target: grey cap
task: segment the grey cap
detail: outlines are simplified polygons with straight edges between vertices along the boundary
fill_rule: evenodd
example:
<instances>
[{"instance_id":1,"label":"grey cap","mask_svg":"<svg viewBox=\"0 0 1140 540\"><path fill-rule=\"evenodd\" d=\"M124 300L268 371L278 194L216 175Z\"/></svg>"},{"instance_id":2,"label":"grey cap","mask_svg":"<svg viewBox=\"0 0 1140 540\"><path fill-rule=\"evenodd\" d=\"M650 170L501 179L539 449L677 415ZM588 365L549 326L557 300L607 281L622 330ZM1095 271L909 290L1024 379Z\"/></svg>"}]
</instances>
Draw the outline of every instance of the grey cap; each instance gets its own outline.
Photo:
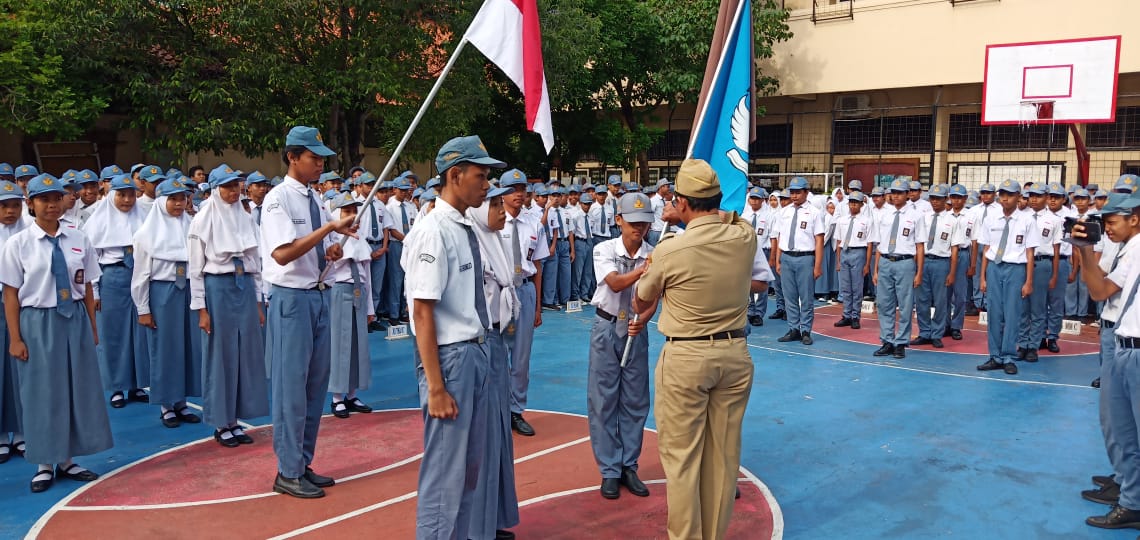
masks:
<instances>
[{"instance_id":1,"label":"grey cap","mask_svg":"<svg viewBox=\"0 0 1140 540\"><path fill-rule=\"evenodd\" d=\"M848 188L857 190L862 191L862 182L857 179L852 179L848 184Z\"/></svg>"},{"instance_id":2,"label":"grey cap","mask_svg":"<svg viewBox=\"0 0 1140 540\"><path fill-rule=\"evenodd\" d=\"M485 147L478 136L473 135L464 137L457 137L448 141L440 148L435 161L436 168L441 174L453 166L465 162L497 168L505 168L506 164L489 156ZM407 171L403 176L408 176Z\"/></svg>"},{"instance_id":3,"label":"grey cap","mask_svg":"<svg viewBox=\"0 0 1140 540\"><path fill-rule=\"evenodd\" d=\"M649 197L644 194L635 192L631 192L622 196L619 201L618 208L618 214L626 221L632 223L652 223L654 220L654 214Z\"/></svg>"},{"instance_id":4,"label":"grey cap","mask_svg":"<svg viewBox=\"0 0 1140 540\"><path fill-rule=\"evenodd\" d=\"M330 200L332 209L338 209L349 206L360 206L361 202L355 200L355 198L350 193L344 192L335 195L333 199Z\"/></svg>"},{"instance_id":5,"label":"grey cap","mask_svg":"<svg viewBox=\"0 0 1140 540\"><path fill-rule=\"evenodd\" d=\"M848 202L858 202L862 203L865 202L866 197L861 191L857 191L852 193L848 196Z\"/></svg>"}]
</instances>

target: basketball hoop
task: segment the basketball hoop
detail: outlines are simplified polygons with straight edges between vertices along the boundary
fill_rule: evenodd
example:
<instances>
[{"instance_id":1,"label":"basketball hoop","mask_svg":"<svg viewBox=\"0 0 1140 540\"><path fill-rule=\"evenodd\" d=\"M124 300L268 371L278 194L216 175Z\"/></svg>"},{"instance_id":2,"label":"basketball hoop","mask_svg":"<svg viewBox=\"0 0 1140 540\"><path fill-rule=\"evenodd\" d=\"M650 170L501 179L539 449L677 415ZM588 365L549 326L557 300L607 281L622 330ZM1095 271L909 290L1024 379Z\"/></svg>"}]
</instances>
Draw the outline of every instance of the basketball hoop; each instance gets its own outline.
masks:
<instances>
[{"instance_id":1,"label":"basketball hoop","mask_svg":"<svg viewBox=\"0 0 1140 540\"><path fill-rule=\"evenodd\" d=\"M1021 107L1020 124L1024 127L1028 127L1036 124L1040 121L1046 120L1053 124L1055 100L1025 100L1020 102Z\"/></svg>"}]
</instances>

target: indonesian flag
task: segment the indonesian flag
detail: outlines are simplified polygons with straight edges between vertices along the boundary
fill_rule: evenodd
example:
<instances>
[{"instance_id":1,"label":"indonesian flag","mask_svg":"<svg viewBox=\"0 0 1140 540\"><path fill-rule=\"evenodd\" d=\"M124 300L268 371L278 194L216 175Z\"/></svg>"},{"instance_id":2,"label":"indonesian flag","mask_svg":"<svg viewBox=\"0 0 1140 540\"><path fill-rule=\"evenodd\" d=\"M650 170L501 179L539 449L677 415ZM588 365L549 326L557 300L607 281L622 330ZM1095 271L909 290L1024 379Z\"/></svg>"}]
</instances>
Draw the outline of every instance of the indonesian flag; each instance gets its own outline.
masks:
<instances>
[{"instance_id":1,"label":"indonesian flag","mask_svg":"<svg viewBox=\"0 0 1140 540\"><path fill-rule=\"evenodd\" d=\"M551 151L554 141L547 85L544 73L541 45L541 37L536 0L486 0L467 31L466 38L507 75L523 93L526 110L527 129L540 134L547 152Z\"/></svg>"}]
</instances>

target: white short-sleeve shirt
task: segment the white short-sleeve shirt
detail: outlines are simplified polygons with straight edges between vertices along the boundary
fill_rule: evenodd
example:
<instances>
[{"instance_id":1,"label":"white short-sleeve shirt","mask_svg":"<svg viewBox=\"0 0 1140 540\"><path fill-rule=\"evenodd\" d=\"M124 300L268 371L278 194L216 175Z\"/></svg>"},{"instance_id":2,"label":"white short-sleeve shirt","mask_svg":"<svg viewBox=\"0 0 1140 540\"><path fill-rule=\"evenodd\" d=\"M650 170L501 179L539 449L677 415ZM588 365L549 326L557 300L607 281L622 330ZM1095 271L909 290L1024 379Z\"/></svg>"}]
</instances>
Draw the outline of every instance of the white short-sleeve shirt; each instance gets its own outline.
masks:
<instances>
[{"instance_id":1,"label":"white short-sleeve shirt","mask_svg":"<svg viewBox=\"0 0 1140 540\"><path fill-rule=\"evenodd\" d=\"M513 259L513 242L518 242L520 258L520 271L524 278L533 277L537 272L535 261L540 261L550 256L548 241L545 239L537 221L531 215L521 212L517 218L507 213L505 227L498 233L503 243L504 251L509 261ZM513 224L518 221L518 238L513 238Z\"/></svg>"},{"instance_id":2,"label":"white short-sleeve shirt","mask_svg":"<svg viewBox=\"0 0 1140 540\"><path fill-rule=\"evenodd\" d=\"M636 254L629 254L621 238L619 237L602 242L594 246L593 255L594 270L597 277L597 289L591 300L591 304L613 315L620 317L625 313L628 318L631 307L620 305L620 292L612 290L605 281L606 276L614 272L621 273L620 258L625 257L635 259L634 269L643 266L653 249L647 242L642 242ZM635 292L637 283L630 285Z\"/></svg>"},{"instance_id":3,"label":"white short-sleeve shirt","mask_svg":"<svg viewBox=\"0 0 1140 540\"><path fill-rule=\"evenodd\" d=\"M870 243L873 230L874 220L865 209L858 214L853 216L849 214L838 218L834 235L837 246L844 248L864 248ZM850 244L846 243L848 236L850 230Z\"/></svg>"},{"instance_id":4,"label":"white short-sleeve shirt","mask_svg":"<svg viewBox=\"0 0 1140 540\"><path fill-rule=\"evenodd\" d=\"M882 255L888 255L892 253L890 244L894 243L893 255L917 255L917 243L924 243L928 237L927 222L922 212L908 205L904 205L901 209L892 206L884 208L873 228L872 241L878 244L878 252ZM898 226L892 238L896 213L898 217Z\"/></svg>"},{"instance_id":5,"label":"white short-sleeve shirt","mask_svg":"<svg viewBox=\"0 0 1140 540\"><path fill-rule=\"evenodd\" d=\"M805 203L797 207L793 203L782 208L775 224L779 235L778 246L781 251L812 251L816 248L815 237L826 233L822 217L823 211L811 204ZM795 249L791 250L791 235L795 235Z\"/></svg>"},{"instance_id":6,"label":"white short-sleeve shirt","mask_svg":"<svg viewBox=\"0 0 1140 540\"><path fill-rule=\"evenodd\" d=\"M1047 209L1042 209L1039 213L1028 209L1025 213L1028 219L1034 224L1034 228L1038 237L1038 248L1035 252L1035 256L1044 255L1053 256L1053 245L1060 244L1062 236L1061 232L1063 223L1063 220Z\"/></svg>"},{"instance_id":7,"label":"white short-sleeve shirt","mask_svg":"<svg viewBox=\"0 0 1140 540\"><path fill-rule=\"evenodd\" d=\"M483 336L485 331L476 308L475 293L482 295L482 268L475 268L473 255L467 231L473 224L442 198L437 198L434 209L406 236L400 264L405 272L405 287L408 304L413 305L415 300L435 300L434 320L438 345L462 342ZM413 318L410 329L416 333L416 325Z\"/></svg>"},{"instance_id":8,"label":"white short-sleeve shirt","mask_svg":"<svg viewBox=\"0 0 1140 540\"><path fill-rule=\"evenodd\" d=\"M932 213L929 217L929 222L927 236L919 240L925 241L925 254L949 258L951 254L951 249L954 245L955 238L955 230L957 222L951 211L945 210L940 213ZM934 227L934 235L932 243L930 240L930 226ZM933 222L936 216L938 220L936 224Z\"/></svg>"},{"instance_id":9,"label":"white short-sleeve shirt","mask_svg":"<svg viewBox=\"0 0 1140 540\"><path fill-rule=\"evenodd\" d=\"M319 200L319 195L307 186L286 175L283 183L268 193L263 203L264 208L260 230L261 238L262 278L273 285L299 289L310 289L316 286L321 272L318 260L318 251L315 247L300 257L283 266L277 263L272 254L274 250L310 234L330 220L330 216ZM319 222L312 223L309 199L310 194L317 200ZM334 243L327 237L322 240L326 250ZM326 275L325 284L332 284L331 278Z\"/></svg>"},{"instance_id":10,"label":"white short-sleeve shirt","mask_svg":"<svg viewBox=\"0 0 1140 540\"><path fill-rule=\"evenodd\" d=\"M53 246L48 239L49 235L33 221L28 227L16 233L5 242L0 258L0 283L19 289L20 307L51 308L58 306L58 299L55 280L51 270ZM86 283L98 280L101 272L94 249L85 235L77 229L60 226L57 235L66 261L69 280L69 298L79 300L84 299Z\"/></svg>"},{"instance_id":11,"label":"white short-sleeve shirt","mask_svg":"<svg viewBox=\"0 0 1140 540\"><path fill-rule=\"evenodd\" d=\"M1039 232L1035 231L1032 218L1021 212L1014 211L1008 218L1009 222L1009 230L1004 252L999 255L998 250L1006 222L1006 216L1001 212L990 214L986 222L982 224L978 243L987 247L984 252L987 259L992 262L1019 263L1027 263L1026 249L1035 248L1039 245Z\"/></svg>"},{"instance_id":12,"label":"white short-sleeve shirt","mask_svg":"<svg viewBox=\"0 0 1140 540\"><path fill-rule=\"evenodd\" d=\"M1131 238L1122 249L1126 251L1115 271L1107 277L1121 288L1121 309L1123 310L1134 285L1140 278L1140 234ZM1117 337L1140 338L1140 292L1125 312L1120 313L1115 333Z\"/></svg>"}]
</instances>

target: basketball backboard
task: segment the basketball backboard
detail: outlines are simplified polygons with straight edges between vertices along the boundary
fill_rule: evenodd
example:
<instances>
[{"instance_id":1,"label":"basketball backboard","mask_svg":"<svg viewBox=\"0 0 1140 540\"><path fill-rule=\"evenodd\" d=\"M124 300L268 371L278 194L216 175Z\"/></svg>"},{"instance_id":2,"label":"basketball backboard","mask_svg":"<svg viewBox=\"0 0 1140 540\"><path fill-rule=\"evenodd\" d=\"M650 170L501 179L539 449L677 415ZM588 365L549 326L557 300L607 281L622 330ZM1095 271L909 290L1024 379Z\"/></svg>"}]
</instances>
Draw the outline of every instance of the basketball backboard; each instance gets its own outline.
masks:
<instances>
[{"instance_id":1,"label":"basketball backboard","mask_svg":"<svg viewBox=\"0 0 1140 540\"><path fill-rule=\"evenodd\" d=\"M1094 123L1115 121L1121 36L992 45L987 46L981 123L985 125L1024 124L1046 121L1061 123Z\"/></svg>"}]
</instances>

